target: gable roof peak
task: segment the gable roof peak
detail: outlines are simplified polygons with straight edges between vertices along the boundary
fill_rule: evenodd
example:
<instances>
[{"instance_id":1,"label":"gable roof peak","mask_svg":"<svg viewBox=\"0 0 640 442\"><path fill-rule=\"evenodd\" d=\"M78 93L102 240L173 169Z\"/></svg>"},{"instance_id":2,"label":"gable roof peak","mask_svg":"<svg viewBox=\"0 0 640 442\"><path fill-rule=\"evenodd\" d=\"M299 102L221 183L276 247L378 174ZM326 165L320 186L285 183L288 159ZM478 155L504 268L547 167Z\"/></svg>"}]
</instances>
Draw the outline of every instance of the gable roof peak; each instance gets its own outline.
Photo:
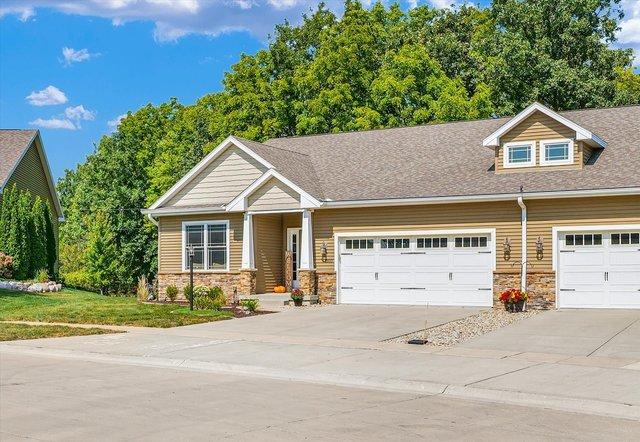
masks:
<instances>
[{"instance_id":1,"label":"gable roof peak","mask_svg":"<svg viewBox=\"0 0 640 442\"><path fill-rule=\"evenodd\" d=\"M483 146L492 148L500 146L500 138L535 112L540 112L555 120L576 132L576 140L583 140L588 144L595 147L606 147L606 142L589 130L562 116L548 107L536 101L532 103L523 110L500 127L494 132L483 140Z\"/></svg>"}]
</instances>

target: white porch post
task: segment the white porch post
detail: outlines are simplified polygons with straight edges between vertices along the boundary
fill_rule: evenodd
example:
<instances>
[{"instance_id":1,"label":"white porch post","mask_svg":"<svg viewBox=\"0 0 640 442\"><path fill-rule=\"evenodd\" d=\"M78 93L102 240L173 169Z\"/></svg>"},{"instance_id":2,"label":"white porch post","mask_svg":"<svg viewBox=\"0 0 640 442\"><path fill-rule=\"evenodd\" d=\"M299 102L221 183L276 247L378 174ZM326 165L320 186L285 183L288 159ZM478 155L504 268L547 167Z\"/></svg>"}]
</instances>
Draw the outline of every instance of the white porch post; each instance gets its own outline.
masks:
<instances>
[{"instance_id":1,"label":"white porch post","mask_svg":"<svg viewBox=\"0 0 640 442\"><path fill-rule=\"evenodd\" d=\"M253 228L252 215L248 213L244 213L243 232L242 255L242 269L254 269L254 247Z\"/></svg>"},{"instance_id":2,"label":"white porch post","mask_svg":"<svg viewBox=\"0 0 640 442\"><path fill-rule=\"evenodd\" d=\"M300 270L311 270L314 268L313 257L313 243L312 220L311 210L305 209L302 213L301 242L300 240Z\"/></svg>"}]
</instances>

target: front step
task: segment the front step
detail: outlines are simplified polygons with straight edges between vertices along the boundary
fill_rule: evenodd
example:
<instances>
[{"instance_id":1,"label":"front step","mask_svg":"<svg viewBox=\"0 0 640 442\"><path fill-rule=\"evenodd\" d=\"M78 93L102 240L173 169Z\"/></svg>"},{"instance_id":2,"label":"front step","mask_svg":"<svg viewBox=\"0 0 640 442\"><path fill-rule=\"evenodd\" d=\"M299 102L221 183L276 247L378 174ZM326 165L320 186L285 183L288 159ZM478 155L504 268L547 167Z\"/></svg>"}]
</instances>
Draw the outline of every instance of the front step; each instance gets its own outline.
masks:
<instances>
[{"instance_id":1,"label":"front step","mask_svg":"<svg viewBox=\"0 0 640 442\"><path fill-rule=\"evenodd\" d=\"M262 310L267 310L270 308L282 308L289 305L293 305L293 302L290 297L290 293L264 293L266 294L261 294L241 296L240 299L257 299L259 302L259 308ZM308 305L316 303L316 299L314 303L309 296L305 294L303 301L303 305Z\"/></svg>"}]
</instances>

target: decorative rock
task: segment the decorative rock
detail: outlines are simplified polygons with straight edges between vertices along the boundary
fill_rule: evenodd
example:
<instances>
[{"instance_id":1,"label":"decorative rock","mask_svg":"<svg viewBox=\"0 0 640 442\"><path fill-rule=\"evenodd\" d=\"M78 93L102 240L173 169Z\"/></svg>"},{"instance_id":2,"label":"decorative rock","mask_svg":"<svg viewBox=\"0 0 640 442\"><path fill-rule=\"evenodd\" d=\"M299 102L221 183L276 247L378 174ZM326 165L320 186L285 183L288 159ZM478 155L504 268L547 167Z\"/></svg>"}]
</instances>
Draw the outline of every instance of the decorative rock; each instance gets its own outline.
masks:
<instances>
[{"instance_id":1,"label":"decorative rock","mask_svg":"<svg viewBox=\"0 0 640 442\"><path fill-rule=\"evenodd\" d=\"M34 293L53 292L62 291L62 284L56 284L55 282L39 283L35 283L31 284L18 281L0 280L0 288L9 290L30 292Z\"/></svg>"}]
</instances>

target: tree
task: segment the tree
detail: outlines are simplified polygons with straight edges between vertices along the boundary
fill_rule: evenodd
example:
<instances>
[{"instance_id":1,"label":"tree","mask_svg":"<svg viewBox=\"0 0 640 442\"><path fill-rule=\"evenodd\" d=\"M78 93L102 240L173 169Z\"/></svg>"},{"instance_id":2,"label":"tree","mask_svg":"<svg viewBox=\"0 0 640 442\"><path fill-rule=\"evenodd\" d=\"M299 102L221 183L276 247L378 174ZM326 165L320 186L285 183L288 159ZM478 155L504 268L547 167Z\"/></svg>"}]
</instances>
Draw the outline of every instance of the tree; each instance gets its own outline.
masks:
<instances>
[{"instance_id":1,"label":"tree","mask_svg":"<svg viewBox=\"0 0 640 442\"><path fill-rule=\"evenodd\" d=\"M100 290L100 294L106 294L111 290L117 290L116 284L119 276L118 255L118 250L114 241L115 237L109 227L109 223L107 218L103 213L98 213L94 218L88 238L87 265L90 280L93 285Z\"/></svg>"},{"instance_id":2,"label":"tree","mask_svg":"<svg viewBox=\"0 0 640 442\"><path fill-rule=\"evenodd\" d=\"M31 237L31 264L32 274L42 269L46 269L50 276L53 277L53 274L48 272L47 237L47 223L48 213L47 204L40 197L36 197L33 202L30 216L33 226L33 234Z\"/></svg>"}]
</instances>

